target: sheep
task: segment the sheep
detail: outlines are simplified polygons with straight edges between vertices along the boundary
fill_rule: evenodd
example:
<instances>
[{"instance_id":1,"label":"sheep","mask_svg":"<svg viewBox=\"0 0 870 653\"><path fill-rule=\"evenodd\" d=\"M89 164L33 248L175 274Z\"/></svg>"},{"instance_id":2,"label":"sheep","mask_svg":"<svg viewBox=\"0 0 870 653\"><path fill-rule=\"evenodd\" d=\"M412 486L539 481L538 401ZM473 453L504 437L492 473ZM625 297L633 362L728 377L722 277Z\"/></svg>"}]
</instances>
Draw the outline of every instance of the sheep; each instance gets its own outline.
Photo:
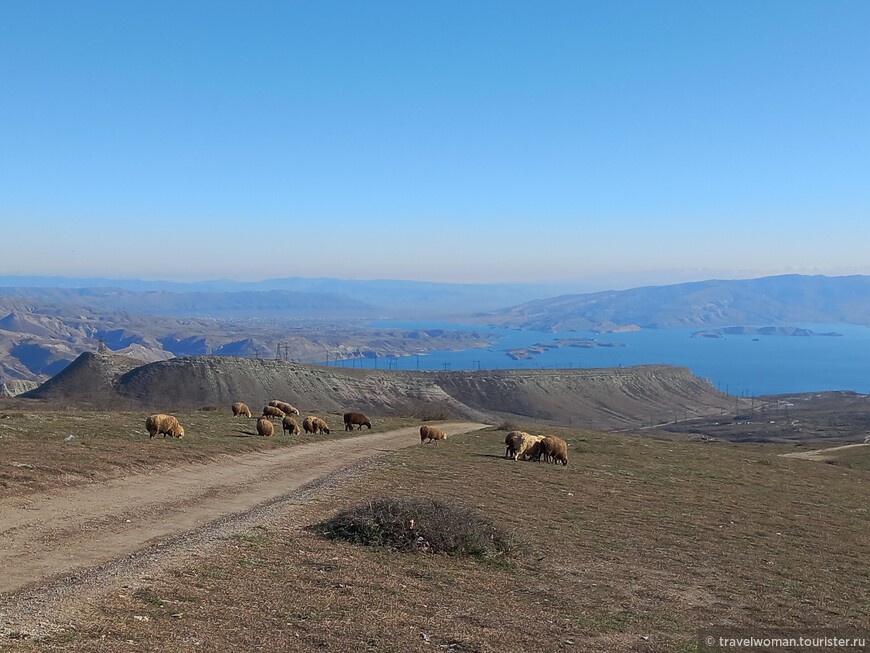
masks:
<instances>
[{"instance_id":1,"label":"sheep","mask_svg":"<svg viewBox=\"0 0 870 653\"><path fill-rule=\"evenodd\" d=\"M263 417L273 417L282 418L286 415L282 410L276 407L270 406L265 406L263 410Z\"/></svg>"},{"instance_id":2,"label":"sheep","mask_svg":"<svg viewBox=\"0 0 870 653\"><path fill-rule=\"evenodd\" d=\"M506 436L505 441L507 449L506 453L506 457L516 460L520 460L525 457L534 458L538 456L538 452L543 436L536 436L520 431L512 431Z\"/></svg>"},{"instance_id":3,"label":"sheep","mask_svg":"<svg viewBox=\"0 0 870 653\"><path fill-rule=\"evenodd\" d=\"M544 456L545 461L556 463L560 462L567 467L568 461L568 455L567 451L568 445L564 439L554 436L546 436L540 441L539 446L538 456Z\"/></svg>"},{"instance_id":4,"label":"sheep","mask_svg":"<svg viewBox=\"0 0 870 653\"><path fill-rule=\"evenodd\" d=\"M303 430L307 433L324 433L329 434L330 430L326 422L319 417L311 416L307 416L303 421Z\"/></svg>"},{"instance_id":5,"label":"sheep","mask_svg":"<svg viewBox=\"0 0 870 653\"><path fill-rule=\"evenodd\" d=\"M271 400L268 405L272 407L276 407L286 414L300 415L300 411L288 403L277 400Z\"/></svg>"},{"instance_id":6,"label":"sheep","mask_svg":"<svg viewBox=\"0 0 870 653\"><path fill-rule=\"evenodd\" d=\"M158 434L163 434L164 438L168 435L174 438L182 438L184 435L184 430L178 421L176 417L164 414L152 414L146 420L146 429L149 433L151 440Z\"/></svg>"},{"instance_id":7,"label":"sheep","mask_svg":"<svg viewBox=\"0 0 870 653\"><path fill-rule=\"evenodd\" d=\"M504 457L505 458L512 458L512 452L511 443L517 431L510 431L505 437L504 442L506 447L506 451Z\"/></svg>"},{"instance_id":8,"label":"sheep","mask_svg":"<svg viewBox=\"0 0 870 653\"><path fill-rule=\"evenodd\" d=\"M371 421L362 413L356 412L348 412L343 415L346 432L352 430L354 425L358 425L356 430L361 430L362 426L364 425L371 429L372 427Z\"/></svg>"},{"instance_id":9,"label":"sheep","mask_svg":"<svg viewBox=\"0 0 870 653\"><path fill-rule=\"evenodd\" d=\"M439 440L446 440L448 436L443 430L433 426L424 424L420 428L421 443Z\"/></svg>"},{"instance_id":10,"label":"sheep","mask_svg":"<svg viewBox=\"0 0 870 653\"><path fill-rule=\"evenodd\" d=\"M271 419L265 416L261 416L257 421L257 430L259 435L263 436L270 437L274 435L274 427Z\"/></svg>"},{"instance_id":11,"label":"sheep","mask_svg":"<svg viewBox=\"0 0 870 653\"><path fill-rule=\"evenodd\" d=\"M237 402L232 405L233 418L241 415L249 418L253 416L249 408L245 403L241 402Z\"/></svg>"},{"instance_id":12,"label":"sheep","mask_svg":"<svg viewBox=\"0 0 870 653\"><path fill-rule=\"evenodd\" d=\"M299 425L294 418L290 415L286 415L282 421L282 433L289 431L291 435L300 435L300 429Z\"/></svg>"}]
</instances>

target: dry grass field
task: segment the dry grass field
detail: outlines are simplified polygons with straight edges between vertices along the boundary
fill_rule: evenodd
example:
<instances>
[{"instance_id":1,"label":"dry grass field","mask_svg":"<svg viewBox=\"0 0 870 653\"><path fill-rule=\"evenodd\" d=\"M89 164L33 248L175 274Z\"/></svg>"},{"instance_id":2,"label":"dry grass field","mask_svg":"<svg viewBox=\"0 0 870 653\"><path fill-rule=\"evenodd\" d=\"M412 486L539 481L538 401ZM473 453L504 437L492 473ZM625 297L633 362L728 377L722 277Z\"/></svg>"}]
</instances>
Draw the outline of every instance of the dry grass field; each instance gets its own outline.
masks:
<instances>
[{"instance_id":1,"label":"dry grass field","mask_svg":"<svg viewBox=\"0 0 870 653\"><path fill-rule=\"evenodd\" d=\"M870 606L870 505L870 470L781 457L791 446L688 441L550 429L571 443L568 467L504 460L503 431L490 429L404 450L380 459L371 470L291 511L272 524L232 537L191 560L170 563L165 572L105 593L64 630L38 642L6 639L0 647L20 651L442 651L695 651L697 629L710 626L774 628L866 627ZM428 553L404 553L324 539L312 527L348 505L383 496L460 499L515 535L521 544L510 557L485 560ZM215 451L191 438L182 456L211 456ZM171 452L183 442L146 442L142 446ZM118 436L126 445L137 421L132 415ZM68 422L44 427L59 439L70 427ZM192 431L212 417L189 415ZM227 427L224 443L235 443L234 427Z\"/></svg>"},{"instance_id":2,"label":"dry grass field","mask_svg":"<svg viewBox=\"0 0 870 653\"><path fill-rule=\"evenodd\" d=\"M185 429L186 436L181 439L159 436L150 440L144 425L148 412L49 411L43 406L19 402L0 409L0 499L53 488L96 482L139 472L194 462L212 461L222 455L231 455L344 437L352 435L344 430L342 414L318 413L330 426L330 435L302 434L296 437L282 434L281 419L274 419L276 438L258 437L255 418L233 418L228 406L175 414ZM373 417L373 431L383 431L417 423L413 418L377 418ZM301 427L303 414L295 418Z\"/></svg>"}]
</instances>

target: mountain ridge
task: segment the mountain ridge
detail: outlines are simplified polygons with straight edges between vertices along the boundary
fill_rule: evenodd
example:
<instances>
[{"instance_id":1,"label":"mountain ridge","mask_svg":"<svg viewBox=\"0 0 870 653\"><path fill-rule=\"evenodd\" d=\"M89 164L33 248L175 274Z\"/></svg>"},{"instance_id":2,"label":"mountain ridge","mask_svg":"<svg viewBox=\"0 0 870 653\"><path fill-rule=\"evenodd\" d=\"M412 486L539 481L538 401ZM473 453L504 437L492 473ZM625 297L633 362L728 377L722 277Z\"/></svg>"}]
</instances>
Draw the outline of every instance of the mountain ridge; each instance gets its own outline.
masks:
<instances>
[{"instance_id":1,"label":"mountain ridge","mask_svg":"<svg viewBox=\"0 0 870 653\"><path fill-rule=\"evenodd\" d=\"M744 325L779 325L797 323L847 323L870 325L870 276L856 275L841 277L782 275L742 280L710 280L663 286L650 286L618 291L565 295L533 301L494 311L476 314L473 322L491 325L543 331L591 331L633 326L650 329Z\"/></svg>"}]
</instances>

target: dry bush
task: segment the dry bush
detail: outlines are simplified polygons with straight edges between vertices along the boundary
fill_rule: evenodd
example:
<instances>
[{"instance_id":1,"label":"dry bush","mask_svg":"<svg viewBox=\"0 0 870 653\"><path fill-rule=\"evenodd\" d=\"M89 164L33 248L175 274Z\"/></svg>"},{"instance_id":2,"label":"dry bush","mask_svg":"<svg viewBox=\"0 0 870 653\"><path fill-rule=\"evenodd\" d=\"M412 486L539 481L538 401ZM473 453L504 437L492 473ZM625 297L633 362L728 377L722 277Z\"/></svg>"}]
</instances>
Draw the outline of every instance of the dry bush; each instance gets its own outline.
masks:
<instances>
[{"instance_id":1,"label":"dry bush","mask_svg":"<svg viewBox=\"0 0 870 653\"><path fill-rule=\"evenodd\" d=\"M353 506L312 528L327 539L342 539L358 544L384 547L401 551L423 551L488 558L506 555L516 548L515 537L476 511L458 502L446 502L429 498L394 498L376 498Z\"/></svg>"}]
</instances>

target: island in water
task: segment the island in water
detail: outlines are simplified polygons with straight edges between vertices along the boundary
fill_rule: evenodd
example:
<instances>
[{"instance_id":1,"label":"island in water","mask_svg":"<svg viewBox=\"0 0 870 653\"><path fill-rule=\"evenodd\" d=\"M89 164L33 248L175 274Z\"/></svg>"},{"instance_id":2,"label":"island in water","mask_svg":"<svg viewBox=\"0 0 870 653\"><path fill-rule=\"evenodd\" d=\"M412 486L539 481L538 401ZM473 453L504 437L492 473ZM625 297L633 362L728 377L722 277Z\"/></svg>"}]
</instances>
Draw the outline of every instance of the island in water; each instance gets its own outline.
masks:
<instances>
[{"instance_id":1,"label":"island in water","mask_svg":"<svg viewBox=\"0 0 870 653\"><path fill-rule=\"evenodd\" d=\"M698 331L694 332L691 337L698 338L723 338L727 335L777 336L787 336L810 337L815 336L838 337L844 335L836 332L816 332L810 329L790 326L770 326L762 327L740 326L728 327Z\"/></svg>"},{"instance_id":2,"label":"island in water","mask_svg":"<svg viewBox=\"0 0 870 653\"><path fill-rule=\"evenodd\" d=\"M533 355L545 353L547 351L567 347L585 348L604 347L625 347L626 345L620 342L608 342L587 338L557 338L553 342L547 343L538 343L525 347L510 349L506 350L506 355L514 360L527 360L531 359Z\"/></svg>"}]
</instances>

